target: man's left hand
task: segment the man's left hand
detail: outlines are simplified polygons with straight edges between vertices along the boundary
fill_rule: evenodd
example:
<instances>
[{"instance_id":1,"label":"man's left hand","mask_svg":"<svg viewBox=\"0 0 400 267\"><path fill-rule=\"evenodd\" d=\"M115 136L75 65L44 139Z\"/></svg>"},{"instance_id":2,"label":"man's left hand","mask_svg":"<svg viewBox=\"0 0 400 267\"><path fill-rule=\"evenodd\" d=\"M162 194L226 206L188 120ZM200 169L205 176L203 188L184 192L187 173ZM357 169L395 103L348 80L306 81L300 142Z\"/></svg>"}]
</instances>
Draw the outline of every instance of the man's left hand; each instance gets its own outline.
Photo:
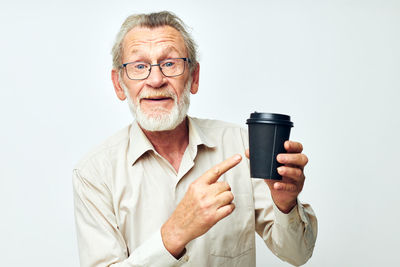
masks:
<instances>
[{"instance_id":1,"label":"man's left hand","mask_svg":"<svg viewBox=\"0 0 400 267\"><path fill-rule=\"evenodd\" d=\"M302 144L298 142L286 141L284 147L288 153L279 154L277 157L277 161L285 166L278 167L278 173L282 176L282 180L276 180L266 179L264 180L268 185L271 192L271 196L276 206L284 213L289 213L297 203L297 198L303 187L305 178L303 170L308 161L307 155L300 153L304 150ZM249 159L249 150L246 150L246 155Z\"/></svg>"}]
</instances>

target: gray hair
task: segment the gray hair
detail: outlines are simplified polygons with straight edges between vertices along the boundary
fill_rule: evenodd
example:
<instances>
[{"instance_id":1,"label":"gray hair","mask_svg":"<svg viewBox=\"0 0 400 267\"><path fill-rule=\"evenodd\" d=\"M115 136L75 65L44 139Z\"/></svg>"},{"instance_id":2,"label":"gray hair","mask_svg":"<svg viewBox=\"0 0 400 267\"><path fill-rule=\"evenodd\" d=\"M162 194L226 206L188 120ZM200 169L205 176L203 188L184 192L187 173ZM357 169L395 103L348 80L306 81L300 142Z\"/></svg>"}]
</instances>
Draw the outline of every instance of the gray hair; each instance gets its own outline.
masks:
<instances>
[{"instance_id":1,"label":"gray hair","mask_svg":"<svg viewBox=\"0 0 400 267\"><path fill-rule=\"evenodd\" d=\"M126 19L122 25L116 37L116 39L111 52L113 61L113 69L118 70L122 63L123 48L122 44L125 37L128 32L135 27L146 27L150 29L165 26L169 26L175 28L182 35L186 49L187 49L188 57L190 61L189 68L191 73L196 67L198 62L197 59L197 46L196 44L187 30L187 26L185 24L181 19L171 12L167 11L163 11L161 12L145 14L135 14L128 17Z\"/></svg>"}]
</instances>

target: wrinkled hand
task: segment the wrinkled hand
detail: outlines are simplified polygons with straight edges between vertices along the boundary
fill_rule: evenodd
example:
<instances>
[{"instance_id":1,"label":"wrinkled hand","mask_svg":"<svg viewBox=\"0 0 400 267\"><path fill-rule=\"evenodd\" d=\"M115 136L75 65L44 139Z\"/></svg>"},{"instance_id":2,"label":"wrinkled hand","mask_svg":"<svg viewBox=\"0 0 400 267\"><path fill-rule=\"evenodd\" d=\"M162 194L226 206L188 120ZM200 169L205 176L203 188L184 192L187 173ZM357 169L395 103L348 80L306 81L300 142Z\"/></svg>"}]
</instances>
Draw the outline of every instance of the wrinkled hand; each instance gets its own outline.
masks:
<instances>
[{"instance_id":1,"label":"wrinkled hand","mask_svg":"<svg viewBox=\"0 0 400 267\"><path fill-rule=\"evenodd\" d=\"M178 259L187 243L199 236L205 233L220 220L231 214L235 207L232 202L234 198L228 183L224 181L218 182L217 181L221 175L238 164L241 160L241 155L235 155L216 165L190 184L186 193L171 216L161 228L161 233L164 245L169 252Z\"/></svg>"},{"instance_id":2,"label":"wrinkled hand","mask_svg":"<svg viewBox=\"0 0 400 267\"><path fill-rule=\"evenodd\" d=\"M264 180L268 185L271 192L271 197L278 208L284 213L289 213L297 203L297 198L303 188L305 178L303 170L308 162L307 155L300 153L304 150L302 144L298 142L286 141L284 147L288 153L282 153L277 156L277 161L285 166L278 167L278 173L282 176L282 180L274 180L266 179ZM247 150L246 155L249 159L249 151Z\"/></svg>"}]
</instances>

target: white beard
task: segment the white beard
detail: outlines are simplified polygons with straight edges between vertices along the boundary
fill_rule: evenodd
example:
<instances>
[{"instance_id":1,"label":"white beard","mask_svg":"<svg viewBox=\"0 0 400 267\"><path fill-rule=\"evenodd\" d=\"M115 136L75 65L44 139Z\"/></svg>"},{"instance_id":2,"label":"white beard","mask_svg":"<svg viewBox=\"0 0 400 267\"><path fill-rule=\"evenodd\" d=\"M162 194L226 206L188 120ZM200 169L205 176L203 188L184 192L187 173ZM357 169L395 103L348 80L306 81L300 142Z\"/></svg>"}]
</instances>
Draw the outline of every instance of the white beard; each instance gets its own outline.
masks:
<instances>
[{"instance_id":1,"label":"white beard","mask_svg":"<svg viewBox=\"0 0 400 267\"><path fill-rule=\"evenodd\" d=\"M130 97L128 89L120 78L120 84L124 91L127 97L130 110L133 116L142 128L148 131L166 131L175 129L186 117L190 103L190 99L191 79L185 84L185 88L178 102L176 94L172 90L166 89L155 89L151 94L147 91L143 90L137 98L137 102ZM147 114L140 108L140 100L149 96L158 96L171 97L174 101L174 105L171 111L161 107L151 109L156 114Z\"/></svg>"}]
</instances>

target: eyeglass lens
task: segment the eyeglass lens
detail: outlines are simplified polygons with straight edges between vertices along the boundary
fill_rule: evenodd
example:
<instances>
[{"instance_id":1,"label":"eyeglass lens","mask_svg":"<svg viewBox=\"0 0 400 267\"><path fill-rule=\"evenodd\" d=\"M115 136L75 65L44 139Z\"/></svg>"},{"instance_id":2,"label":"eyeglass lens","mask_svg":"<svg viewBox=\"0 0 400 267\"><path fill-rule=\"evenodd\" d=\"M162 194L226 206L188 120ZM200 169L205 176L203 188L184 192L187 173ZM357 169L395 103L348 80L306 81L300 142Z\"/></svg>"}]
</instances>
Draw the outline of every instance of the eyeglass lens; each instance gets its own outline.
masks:
<instances>
[{"instance_id":1,"label":"eyeglass lens","mask_svg":"<svg viewBox=\"0 0 400 267\"><path fill-rule=\"evenodd\" d=\"M174 58L172 59L167 59L162 61L157 64L152 65L148 63L144 62L133 62L126 65L127 76L131 79L146 79L150 74L151 68L155 66L159 66L163 74L168 77L179 76L184 72L185 66L185 59L181 58Z\"/></svg>"}]
</instances>

